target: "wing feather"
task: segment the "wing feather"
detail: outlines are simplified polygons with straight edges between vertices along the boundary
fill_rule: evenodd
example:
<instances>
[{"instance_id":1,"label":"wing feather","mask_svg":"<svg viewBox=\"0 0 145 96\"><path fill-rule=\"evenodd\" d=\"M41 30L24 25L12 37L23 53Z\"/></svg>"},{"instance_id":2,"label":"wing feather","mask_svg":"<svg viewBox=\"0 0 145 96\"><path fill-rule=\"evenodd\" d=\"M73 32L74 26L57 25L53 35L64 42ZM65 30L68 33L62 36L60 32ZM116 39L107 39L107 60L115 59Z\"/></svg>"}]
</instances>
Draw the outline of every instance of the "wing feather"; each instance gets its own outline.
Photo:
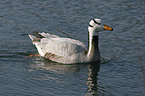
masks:
<instances>
[{"instance_id":1,"label":"wing feather","mask_svg":"<svg viewBox=\"0 0 145 96\"><path fill-rule=\"evenodd\" d=\"M50 52L59 56L70 56L70 55L82 52L84 49L85 51L85 46L82 42L75 40L67 38L52 38L47 40L43 40L40 42L47 42L46 46L45 44L46 50L46 52Z\"/></svg>"},{"instance_id":2,"label":"wing feather","mask_svg":"<svg viewBox=\"0 0 145 96\"><path fill-rule=\"evenodd\" d=\"M80 41L68 38L62 38L58 36L47 33L42 32L44 33L38 33L45 37L47 38L42 38L38 41L40 42L35 42L34 43L35 39L39 39L32 35L29 35L29 36L32 40L36 47L40 55L42 56L46 55L47 52L47 56L48 58L48 53L52 53L50 54L52 55L51 57L54 56L56 57L59 56L61 57L62 56L64 57L73 55L74 54L80 53L85 50L86 50L86 47L83 42L80 42ZM53 55L52 54L56 54L54 55Z\"/></svg>"}]
</instances>

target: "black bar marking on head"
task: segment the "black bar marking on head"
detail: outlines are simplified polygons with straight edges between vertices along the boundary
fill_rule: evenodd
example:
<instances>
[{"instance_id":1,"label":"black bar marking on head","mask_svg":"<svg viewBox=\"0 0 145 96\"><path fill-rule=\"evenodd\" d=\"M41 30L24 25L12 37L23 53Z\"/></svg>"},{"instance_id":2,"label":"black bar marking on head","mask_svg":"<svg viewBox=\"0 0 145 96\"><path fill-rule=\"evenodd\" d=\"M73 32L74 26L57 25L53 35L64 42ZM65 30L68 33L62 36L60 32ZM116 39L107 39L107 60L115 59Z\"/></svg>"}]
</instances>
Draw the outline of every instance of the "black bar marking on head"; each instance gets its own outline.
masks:
<instances>
[{"instance_id":1,"label":"black bar marking on head","mask_svg":"<svg viewBox=\"0 0 145 96\"><path fill-rule=\"evenodd\" d=\"M89 27L93 27L93 26L89 24Z\"/></svg>"},{"instance_id":2,"label":"black bar marking on head","mask_svg":"<svg viewBox=\"0 0 145 96\"><path fill-rule=\"evenodd\" d=\"M97 22L96 23L95 19L93 19L94 23L98 24L99 25L101 24Z\"/></svg>"}]
</instances>

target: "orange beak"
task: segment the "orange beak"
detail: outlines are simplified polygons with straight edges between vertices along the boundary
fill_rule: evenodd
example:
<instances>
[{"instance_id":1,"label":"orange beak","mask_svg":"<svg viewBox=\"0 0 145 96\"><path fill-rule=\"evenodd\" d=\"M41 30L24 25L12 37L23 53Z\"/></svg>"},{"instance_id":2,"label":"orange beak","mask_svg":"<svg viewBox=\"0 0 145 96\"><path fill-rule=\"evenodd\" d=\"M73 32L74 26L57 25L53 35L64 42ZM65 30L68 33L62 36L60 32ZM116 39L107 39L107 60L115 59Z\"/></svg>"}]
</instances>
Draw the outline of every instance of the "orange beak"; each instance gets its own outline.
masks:
<instances>
[{"instance_id":1,"label":"orange beak","mask_svg":"<svg viewBox=\"0 0 145 96\"><path fill-rule=\"evenodd\" d=\"M113 28L110 27L105 24L104 23L104 28L102 29L106 30L113 31Z\"/></svg>"}]
</instances>

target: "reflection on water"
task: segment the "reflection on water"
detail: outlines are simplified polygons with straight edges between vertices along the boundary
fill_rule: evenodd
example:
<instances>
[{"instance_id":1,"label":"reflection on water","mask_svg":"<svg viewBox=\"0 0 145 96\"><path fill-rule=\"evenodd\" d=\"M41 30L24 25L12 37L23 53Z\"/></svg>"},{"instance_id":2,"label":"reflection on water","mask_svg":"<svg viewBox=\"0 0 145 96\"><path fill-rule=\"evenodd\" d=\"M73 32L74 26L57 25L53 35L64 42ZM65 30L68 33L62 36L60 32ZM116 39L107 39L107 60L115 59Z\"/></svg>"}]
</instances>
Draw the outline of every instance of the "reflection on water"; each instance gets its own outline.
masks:
<instances>
[{"instance_id":1,"label":"reflection on water","mask_svg":"<svg viewBox=\"0 0 145 96\"><path fill-rule=\"evenodd\" d=\"M58 74L65 74L72 73L74 74L80 72L81 68L81 65L84 65L84 64L78 64L66 65L60 64L53 62L50 61L45 59L35 58L38 60L34 60L35 64L34 68L35 67L37 69L42 70L46 70L57 73ZM88 80L87 78L86 83L88 87L87 92L85 96L99 96L105 94L106 90L105 92L105 88L104 88L99 85L98 84L97 79L98 81L98 74L100 67L100 62L97 62L93 63L85 64L87 66L88 66L88 74L87 72L88 76ZM47 78L49 77L44 77Z\"/></svg>"},{"instance_id":2,"label":"reflection on water","mask_svg":"<svg viewBox=\"0 0 145 96\"><path fill-rule=\"evenodd\" d=\"M98 79L98 74L100 67L100 62L95 62L97 63L90 63L88 66L88 79L86 84L88 85L88 93L86 93L86 96L101 96L99 95L104 94L105 90L99 86L97 81Z\"/></svg>"},{"instance_id":3,"label":"reflection on water","mask_svg":"<svg viewBox=\"0 0 145 96\"><path fill-rule=\"evenodd\" d=\"M43 60L38 59L40 60L35 60L36 65L35 68L40 69L44 69L42 70L46 69L44 70L49 70L49 71L61 74L66 73L72 73L79 72L80 69L79 65L76 64L68 65L59 64L48 60L49 59L44 59L43 57Z\"/></svg>"}]
</instances>

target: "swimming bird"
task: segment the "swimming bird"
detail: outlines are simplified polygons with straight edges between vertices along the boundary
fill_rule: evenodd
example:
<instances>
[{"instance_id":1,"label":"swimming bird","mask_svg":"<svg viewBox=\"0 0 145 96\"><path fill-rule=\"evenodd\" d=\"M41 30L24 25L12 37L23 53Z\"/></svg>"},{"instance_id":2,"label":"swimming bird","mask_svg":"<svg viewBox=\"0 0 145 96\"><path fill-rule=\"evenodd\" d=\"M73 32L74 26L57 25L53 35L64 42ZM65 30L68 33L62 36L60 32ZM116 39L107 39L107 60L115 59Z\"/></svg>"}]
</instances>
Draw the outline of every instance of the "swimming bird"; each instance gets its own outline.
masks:
<instances>
[{"instance_id":1,"label":"swimming bird","mask_svg":"<svg viewBox=\"0 0 145 96\"><path fill-rule=\"evenodd\" d=\"M82 42L81 41L69 38L65 38L61 37L51 34L42 32L42 33L37 32L35 31L33 35L29 34L29 36L31 39L33 43L36 47L40 56L41 56L55 62L66 64L78 63L93 62L100 61L100 54L98 45L99 39L98 33L101 31L106 30L113 31L113 28L110 27L104 24L105 25L101 25L101 19L94 19L90 21L88 28L88 49L87 49L85 44Z\"/></svg>"}]
</instances>

